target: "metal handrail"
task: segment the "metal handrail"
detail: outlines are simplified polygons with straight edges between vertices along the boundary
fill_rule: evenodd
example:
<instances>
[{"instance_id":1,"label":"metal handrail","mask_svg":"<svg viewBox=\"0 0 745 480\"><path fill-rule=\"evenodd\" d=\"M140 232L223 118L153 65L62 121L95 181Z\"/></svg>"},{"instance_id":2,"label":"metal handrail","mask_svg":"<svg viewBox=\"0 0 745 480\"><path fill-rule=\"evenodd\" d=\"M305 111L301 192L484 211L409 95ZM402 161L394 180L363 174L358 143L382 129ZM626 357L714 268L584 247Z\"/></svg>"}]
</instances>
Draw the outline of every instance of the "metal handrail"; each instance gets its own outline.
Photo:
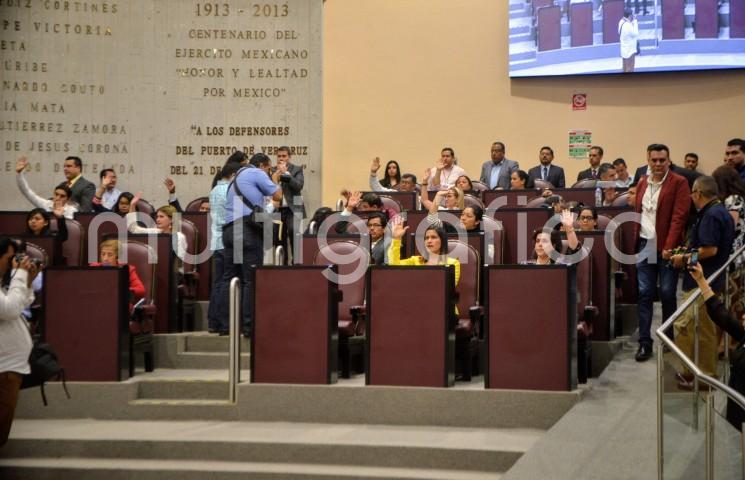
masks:
<instances>
[{"instance_id":1,"label":"metal handrail","mask_svg":"<svg viewBox=\"0 0 745 480\"><path fill-rule=\"evenodd\" d=\"M274 250L273 261L273 265L284 265L284 247L281 245L277 245Z\"/></svg>"},{"instance_id":2,"label":"metal handrail","mask_svg":"<svg viewBox=\"0 0 745 480\"><path fill-rule=\"evenodd\" d=\"M241 281L237 276L231 279L229 290L229 383L229 401L235 405L237 401L238 390L237 386L240 381L240 313L241 293L240 289Z\"/></svg>"},{"instance_id":3,"label":"metal handrail","mask_svg":"<svg viewBox=\"0 0 745 480\"><path fill-rule=\"evenodd\" d=\"M700 288L696 288L686 301L655 331L655 333L660 342L657 351L658 362L657 366L658 372L657 398L658 416L657 420L658 478L663 479L663 404L664 382L662 373L664 369L664 363L663 354L666 346L691 372L694 376L694 400L698 397L700 381L721 392L745 409L745 396L718 380L705 374L700 370L695 361L686 356L665 333L673 324L690 306L694 304L701 294ZM709 410L713 408L709 394L707 398L706 434L707 440L707 478L713 478L713 444L709 444L712 434L712 417ZM745 252L745 245L730 256L724 265L706 279L709 284L717 279L720 275L727 272L730 265ZM696 315L694 333L695 337L694 345L698 346L698 315ZM694 408L694 428L698 428L697 408ZM726 283L725 290L729 287ZM743 441L745 446L745 435Z\"/></svg>"},{"instance_id":4,"label":"metal handrail","mask_svg":"<svg viewBox=\"0 0 745 480\"><path fill-rule=\"evenodd\" d=\"M343 198L339 198L336 203L335 208L336 206L336 211L340 211L344 210L345 205L345 201Z\"/></svg>"}]
</instances>

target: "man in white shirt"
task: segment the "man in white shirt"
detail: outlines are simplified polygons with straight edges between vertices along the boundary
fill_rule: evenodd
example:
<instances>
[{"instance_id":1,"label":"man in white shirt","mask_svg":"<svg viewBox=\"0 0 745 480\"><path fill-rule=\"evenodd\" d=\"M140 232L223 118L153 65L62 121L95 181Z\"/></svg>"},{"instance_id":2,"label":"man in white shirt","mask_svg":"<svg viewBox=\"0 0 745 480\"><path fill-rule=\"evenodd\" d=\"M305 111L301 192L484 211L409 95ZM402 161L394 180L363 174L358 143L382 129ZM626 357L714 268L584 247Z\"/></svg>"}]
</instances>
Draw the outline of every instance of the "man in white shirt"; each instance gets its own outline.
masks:
<instances>
[{"instance_id":1,"label":"man in white shirt","mask_svg":"<svg viewBox=\"0 0 745 480\"><path fill-rule=\"evenodd\" d=\"M12 268L10 285L0 287L0 448L4 445L7 441L13 419L23 375L31 372L28 360L32 347L32 341L27 323L22 316L22 311L33 302L34 297L31 285L38 272L37 268L25 255L19 261L15 259L16 246L8 237L0 237L0 278L4 277L8 270Z\"/></svg>"},{"instance_id":2,"label":"man in white shirt","mask_svg":"<svg viewBox=\"0 0 745 480\"><path fill-rule=\"evenodd\" d=\"M424 178L424 182L428 184L428 191L446 190L455 185L458 178L463 175L467 175L466 171L462 168L455 164L455 157L454 150L449 147L442 148L440 160L439 158L434 169L428 169Z\"/></svg>"},{"instance_id":3,"label":"man in white shirt","mask_svg":"<svg viewBox=\"0 0 745 480\"><path fill-rule=\"evenodd\" d=\"M94 202L95 203L95 199L99 200L102 206L108 210L113 210L114 207L121 193L116 187L117 179L117 175L113 169L105 169L100 172L100 185L96 192Z\"/></svg>"},{"instance_id":4,"label":"man in white shirt","mask_svg":"<svg viewBox=\"0 0 745 480\"><path fill-rule=\"evenodd\" d=\"M629 187L633 182L633 180L629 174L627 164L623 158L618 158L613 162L616 172L616 186L623 188Z\"/></svg>"}]
</instances>

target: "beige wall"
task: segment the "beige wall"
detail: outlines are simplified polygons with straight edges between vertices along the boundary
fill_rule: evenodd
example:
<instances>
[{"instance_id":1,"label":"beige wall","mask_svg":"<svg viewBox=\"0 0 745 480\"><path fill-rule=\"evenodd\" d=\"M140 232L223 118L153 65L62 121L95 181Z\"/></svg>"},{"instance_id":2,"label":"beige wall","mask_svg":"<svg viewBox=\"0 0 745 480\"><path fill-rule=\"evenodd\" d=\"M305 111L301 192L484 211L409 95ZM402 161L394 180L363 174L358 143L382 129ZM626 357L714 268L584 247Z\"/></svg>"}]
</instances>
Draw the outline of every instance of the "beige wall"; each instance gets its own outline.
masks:
<instances>
[{"instance_id":1,"label":"beige wall","mask_svg":"<svg viewBox=\"0 0 745 480\"><path fill-rule=\"evenodd\" d=\"M524 170L536 164L540 145L551 145L556 152L556 163L566 168L568 181L586 166L580 161L568 161L568 130L591 129L594 142L605 147L606 159L625 158L632 169L644 162L646 144L662 141L670 146L673 159L681 162L684 152L695 151L702 155L704 172L721 163L726 139L745 135L745 71L701 72L623 76L521 79L508 79L508 0L326 0L324 18L324 132L323 203L332 206L341 187L366 188L368 163L375 156L399 161L403 169L418 175L439 156L441 146L453 146L462 166L475 178L479 175L481 163L488 159L490 145L495 139L506 142L508 157L519 161ZM588 93L589 109L584 112L573 112L570 106L572 93Z\"/></svg>"}]
</instances>

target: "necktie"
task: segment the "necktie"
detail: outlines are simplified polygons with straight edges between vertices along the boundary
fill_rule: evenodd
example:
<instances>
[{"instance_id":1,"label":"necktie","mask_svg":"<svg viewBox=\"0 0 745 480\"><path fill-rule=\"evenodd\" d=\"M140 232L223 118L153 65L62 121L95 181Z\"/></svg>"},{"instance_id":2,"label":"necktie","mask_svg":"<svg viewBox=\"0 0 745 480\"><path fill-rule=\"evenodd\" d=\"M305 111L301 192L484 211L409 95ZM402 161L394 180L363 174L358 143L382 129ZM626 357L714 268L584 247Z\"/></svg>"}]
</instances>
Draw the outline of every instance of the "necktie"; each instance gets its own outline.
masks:
<instances>
[{"instance_id":1,"label":"necktie","mask_svg":"<svg viewBox=\"0 0 745 480\"><path fill-rule=\"evenodd\" d=\"M543 168L542 166L542 180L546 181L547 177L547 172L548 168L544 166Z\"/></svg>"},{"instance_id":2,"label":"necktie","mask_svg":"<svg viewBox=\"0 0 745 480\"><path fill-rule=\"evenodd\" d=\"M592 178L596 179L597 177L597 170L593 169L592 170Z\"/></svg>"}]
</instances>

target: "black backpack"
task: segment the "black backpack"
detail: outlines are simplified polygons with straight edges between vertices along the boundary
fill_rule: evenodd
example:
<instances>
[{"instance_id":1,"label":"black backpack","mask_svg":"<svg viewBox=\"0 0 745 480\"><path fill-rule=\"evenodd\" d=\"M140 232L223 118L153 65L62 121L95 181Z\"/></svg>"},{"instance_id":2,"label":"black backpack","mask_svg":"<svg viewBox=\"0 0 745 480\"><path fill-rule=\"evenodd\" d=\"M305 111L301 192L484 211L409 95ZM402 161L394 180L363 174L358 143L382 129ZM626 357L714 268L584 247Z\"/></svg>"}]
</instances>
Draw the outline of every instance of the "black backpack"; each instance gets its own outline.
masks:
<instances>
[{"instance_id":1,"label":"black backpack","mask_svg":"<svg viewBox=\"0 0 745 480\"><path fill-rule=\"evenodd\" d=\"M49 344L36 341L29 356L29 361L31 372L23 376L21 389L31 388L37 386L41 387L41 393L44 405L48 405L45 393L44 386L47 381L52 380L62 381L63 388L68 399L71 398L66 386L64 369L59 364L57 355Z\"/></svg>"}]
</instances>

